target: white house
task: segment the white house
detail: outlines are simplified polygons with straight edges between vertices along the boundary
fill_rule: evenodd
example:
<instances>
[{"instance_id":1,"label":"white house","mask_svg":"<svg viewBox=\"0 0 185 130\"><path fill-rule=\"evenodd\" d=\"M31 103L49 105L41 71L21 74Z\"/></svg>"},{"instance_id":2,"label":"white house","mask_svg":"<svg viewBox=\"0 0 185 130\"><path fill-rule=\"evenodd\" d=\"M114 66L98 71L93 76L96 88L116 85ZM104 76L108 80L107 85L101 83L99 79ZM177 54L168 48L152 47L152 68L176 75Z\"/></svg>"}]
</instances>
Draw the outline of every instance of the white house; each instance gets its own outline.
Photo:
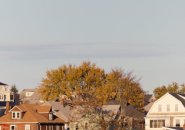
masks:
<instances>
[{"instance_id":1,"label":"white house","mask_svg":"<svg viewBox=\"0 0 185 130\"><path fill-rule=\"evenodd\" d=\"M14 101L14 95L11 93L10 86L8 86L8 85L1 82L0 83L0 102L5 101Z\"/></svg>"},{"instance_id":2,"label":"white house","mask_svg":"<svg viewBox=\"0 0 185 130\"><path fill-rule=\"evenodd\" d=\"M34 89L23 89L20 94L20 98L22 103L39 104L44 102L41 98L40 94L38 93L38 89L36 88Z\"/></svg>"},{"instance_id":3,"label":"white house","mask_svg":"<svg viewBox=\"0 0 185 130\"><path fill-rule=\"evenodd\" d=\"M145 130L168 130L173 127L175 129L174 127L182 128L185 123L185 94L167 93L154 102L151 108L147 114L145 118Z\"/></svg>"}]
</instances>

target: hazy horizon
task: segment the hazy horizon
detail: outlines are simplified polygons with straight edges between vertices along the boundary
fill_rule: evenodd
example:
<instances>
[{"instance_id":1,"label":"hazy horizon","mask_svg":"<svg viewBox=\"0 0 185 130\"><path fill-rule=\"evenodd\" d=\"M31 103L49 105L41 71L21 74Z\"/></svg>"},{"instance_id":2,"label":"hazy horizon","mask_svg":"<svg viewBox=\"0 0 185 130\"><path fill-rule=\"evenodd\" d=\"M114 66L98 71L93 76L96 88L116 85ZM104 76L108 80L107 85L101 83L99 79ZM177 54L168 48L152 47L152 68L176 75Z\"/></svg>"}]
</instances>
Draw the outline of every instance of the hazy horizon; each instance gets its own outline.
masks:
<instances>
[{"instance_id":1,"label":"hazy horizon","mask_svg":"<svg viewBox=\"0 0 185 130\"><path fill-rule=\"evenodd\" d=\"M144 90L152 92L155 87L176 82L180 84L185 83L184 77L185 67L185 62L183 58L185 55L185 40L184 36L185 32L185 9L184 7L185 1L162 0L148 1L146 0L142 1L132 0L134 1L118 0L95 0L91 1L83 0L73 1L54 0L56 1L42 0L35 0L29 1L19 0L13 1L0 1L0 55L1 65L0 63L1 73L0 82L6 83L10 85L15 84L19 90L26 88L33 88L39 85L47 70L54 69L64 64L73 64L78 65L84 61L90 61L103 68L108 71L116 67L121 68L127 72L132 71L135 76L139 79Z\"/></svg>"}]
</instances>

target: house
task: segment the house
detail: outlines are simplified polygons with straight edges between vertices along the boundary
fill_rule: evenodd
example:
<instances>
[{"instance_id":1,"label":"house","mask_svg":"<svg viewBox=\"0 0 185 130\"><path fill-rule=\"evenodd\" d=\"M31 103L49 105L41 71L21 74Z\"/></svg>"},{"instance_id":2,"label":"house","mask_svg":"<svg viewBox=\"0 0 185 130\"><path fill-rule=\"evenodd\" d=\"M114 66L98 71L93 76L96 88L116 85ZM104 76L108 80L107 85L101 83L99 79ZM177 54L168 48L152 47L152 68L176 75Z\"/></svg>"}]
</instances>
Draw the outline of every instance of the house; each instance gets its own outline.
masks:
<instances>
[{"instance_id":1,"label":"house","mask_svg":"<svg viewBox=\"0 0 185 130\"><path fill-rule=\"evenodd\" d=\"M68 106L64 106L61 102L53 101L50 101L46 102L40 105L42 106L46 106L50 105L52 108L53 114L60 118L60 119L64 120L65 124L65 127L68 128L68 125L71 119L70 120L71 116L70 115L72 110L71 110L70 106L66 105Z\"/></svg>"},{"instance_id":2,"label":"house","mask_svg":"<svg viewBox=\"0 0 185 130\"><path fill-rule=\"evenodd\" d=\"M4 115L4 114L6 110L7 105L10 107L12 107L16 105L16 103L17 105L19 101L18 94L13 94L15 93L11 92L10 86L7 85L7 84L0 82L0 116Z\"/></svg>"},{"instance_id":3,"label":"house","mask_svg":"<svg viewBox=\"0 0 185 130\"><path fill-rule=\"evenodd\" d=\"M23 89L20 94L20 99L22 103L36 104L40 104L44 102L40 97L39 92L38 94L37 88L33 89Z\"/></svg>"},{"instance_id":4,"label":"house","mask_svg":"<svg viewBox=\"0 0 185 130\"><path fill-rule=\"evenodd\" d=\"M155 101L156 100L154 96L151 94L145 94L144 97L144 105L146 105L150 103Z\"/></svg>"},{"instance_id":5,"label":"house","mask_svg":"<svg viewBox=\"0 0 185 130\"><path fill-rule=\"evenodd\" d=\"M178 127L163 127L162 130L185 130L184 128Z\"/></svg>"},{"instance_id":6,"label":"house","mask_svg":"<svg viewBox=\"0 0 185 130\"><path fill-rule=\"evenodd\" d=\"M138 108L133 106L128 103L125 107L124 109L125 113L124 111L125 120L124 118L125 122L125 126L129 126L133 128L131 129L138 130L143 130L144 128L144 112L141 111L137 109ZM118 109L117 108L121 109L121 106L119 101L115 100L109 100L111 101L107 102L107 104L103 106L103 109L106 105L106 109L109 110L109 109L115 113L114 111ZM119 115L119 110L118 113Z\"/></svg>"},{"instance_id":7,"label":"house","mask_svg":"<svg viewBox=\"0 0 185 130\"><path fill-rule=\"evenodd\" d=\"M121 105L117 104L110 104L112 105L105 104L107 105L103 105L99 110L102 111L98 114L97 112L97 116L94 112L95 115L92 114L88 115L89 114L83 115L81 113L81 118L78 119L78 120L71 122L70 123L70 129L72 130L76 130L75 127L79 128L81 130L100 130L102 124L107 125L107 127L109 130L113 130L117 129L115 125L117 125L122 122L120 122L122 117L121 116ZM126 127L128 128L130 127L135 130L142 130L144 127L144 113L141 112L131 105L127 105L125 108L125 120L124 122ZM104 115L103 117L100 113L103 113ZM77 111L77 114L79 114L80 111ZM112 125L111 122L114 122ZM102 121L102 117L104 118ZM117 124L114 124L115 123Z\"/></svg>"},{"instance_id":8,"label":"house","mask_svg":"<svg viewBox=\"0 0 185 130\"><path fill-rule=\"evenodd\" d=\"M89 123L89 118L85 117L85 113L81 113L80 111L80 107L77 107L73 108L69 105L67 105L63 102L51 101L47 101L49 102L46 102L40 105L42 106L46 106L50 105L52 108L53 114L60 118L60 119L64 120L65 124L64 126L65 130L67 129L74 130L78 130L76 129L83 130L87 130L87 128L91 129L92 128L93 130L93 126L94 127L92 123Z\"/></svg>"},{"instance_id":9,"label":"house","mask_svg":"<svg viewBox=\"0 0 185 130\"><path fill-rule=\"evenodd\" d=\"M167 130L178 129L182 128L185 123L185 94L167 93L166 94L162 96L162 97L155 101L147 114L145 118L145 130Z\"/></svg>"},{"instance_id":10,"label":"house","mask_svg":"<svg viewBox=\"0 0 185 130\"><path fill-rule=\"evenodd\" d=\"M155 102L151 102L149 103L143 107L143 108L145 112L145 113L149 113L148 112L154 103Z\"/></svg>"},{"instance_id":11,"label":"house","mask_svg":"<svg viewBox=\"0 0 185 130\"><path fill-rule=\"evenodd\" d=\"M54 115L53 114L51 110L51 106L44 106L29 104L21 104L15 106L7 113L4 116L0 117L0 130L64 130L64 121Z\"/></svg>"},{"instance_id":12,"label":"house","mask_svg":"<svg viewBox=\"0 0 185 130\"><path fill-rule=\"evenodd\" d=\"M11 102L9 101L14 101L14 96L10 89L10 85L9 87L7 84L0 82L0 103L2 101L6 101L4 102L8 101Z\"/></svg>"},{"instance_id":13,"label":"house","mask_svg":"<svg viewBox=\"0 0 185 130\"><path fill-rule=\"evenodd\" d=\"M154 96L150 94L145 94L144 99L144 107L143 108L145 112L146 115L152 106L155 100L156 100Z\"/></svg>"}]
</instances>

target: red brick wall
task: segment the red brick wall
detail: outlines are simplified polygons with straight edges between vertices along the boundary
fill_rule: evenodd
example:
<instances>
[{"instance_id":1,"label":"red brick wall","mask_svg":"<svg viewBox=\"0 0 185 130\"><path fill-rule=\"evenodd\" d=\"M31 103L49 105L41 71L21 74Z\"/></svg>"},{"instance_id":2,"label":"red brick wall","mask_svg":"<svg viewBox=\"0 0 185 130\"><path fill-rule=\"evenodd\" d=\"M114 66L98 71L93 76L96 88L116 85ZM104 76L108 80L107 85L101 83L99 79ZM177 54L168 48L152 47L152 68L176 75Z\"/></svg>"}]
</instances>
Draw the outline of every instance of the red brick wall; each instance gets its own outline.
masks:
<instances>
[{"instance_id":1,"label":"red brick wall","mask_svg":"<svg viewBox=\"0 0 185 130\"><path fill-rule=\"evenodd\" d=\"M25 123L21 124L15 124L11 123L13 124L0 124L1 128L1 130L10 130L10 125L16 125L16 130L25 130L25 125L28 124L27 125L30 123L26 123L24 124ZM40 126L42 127L38 126L38 124L30 124L30 130L40 130L41 127L41 130L46 130L46 125L42 125ZM52 125L47 125L47 130L48 130L52 129ZM64 126L62 125L60 125L59 128L59 130L64 130ZM53 130L57 130L58 125L56 126L57 125L53 125Z\"/></svg>"},{"instance_id":2,"label":"red brick wall","mask_svg":"<svg viewBox=\"0 0 185 130\"><path fill-rule=\"evenodd\" d=\"M1 128L1 130L10 130L10 125L16 125L16 130L25 130L25 125L30 123L25 123L27 124L0 124ZM39 125L36 124L30 124L30 129L33 130L37 130L37 126Z\"/></svg>"}]
</instances>

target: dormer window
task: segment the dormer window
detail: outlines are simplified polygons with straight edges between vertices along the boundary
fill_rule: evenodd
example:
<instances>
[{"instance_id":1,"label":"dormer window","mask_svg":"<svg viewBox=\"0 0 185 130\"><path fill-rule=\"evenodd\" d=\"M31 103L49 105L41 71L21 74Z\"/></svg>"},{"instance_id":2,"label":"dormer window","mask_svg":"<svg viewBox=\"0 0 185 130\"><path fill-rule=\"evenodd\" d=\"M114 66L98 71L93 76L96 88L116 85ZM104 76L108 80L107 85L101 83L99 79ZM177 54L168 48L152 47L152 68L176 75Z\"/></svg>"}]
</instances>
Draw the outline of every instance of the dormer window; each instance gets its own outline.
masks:
<instances>
[{"instance_id":1,"label":"dormer window","mask_svg":"<svg viewBox=\"0 0 185 130\"><path fill-rule=\"evenodd\" d=\"M21 112L12 112L12 119L20 119L21 117Z\"/></svg>"}]
</instances>

